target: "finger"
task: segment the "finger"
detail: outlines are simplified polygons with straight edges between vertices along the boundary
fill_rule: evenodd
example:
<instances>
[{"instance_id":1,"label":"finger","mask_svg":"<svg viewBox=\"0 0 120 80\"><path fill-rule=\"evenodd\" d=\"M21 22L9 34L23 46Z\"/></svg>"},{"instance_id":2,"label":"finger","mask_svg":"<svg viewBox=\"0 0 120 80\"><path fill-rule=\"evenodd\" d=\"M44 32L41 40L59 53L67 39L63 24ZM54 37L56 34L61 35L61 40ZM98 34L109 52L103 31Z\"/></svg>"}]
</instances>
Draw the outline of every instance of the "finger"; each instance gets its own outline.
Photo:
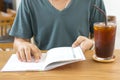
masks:
<instances>
[{"instance_id":1,"label":"finger","mask_svg":"<svg viewBox=\"0 0 120 80\"><path fill-rule=\"evenodd\" d=\"M93 44L92 45L92 40L87 39L81 43L80 46L81 47L83 51L89 50Z\"/></svg>"},{"instance_id":2,"label":"finger","mask_svg":"<svg viewBox=\"0 0 120 80\"><path fill-rule=\"evenodd\" d=\"M39 62L41 54L41 51L34 53L35 62Z\"/></svg>"},{"instance_id":3,"label":"finger","mask_svg":"<svg viewBox=\"0 0 120 80\"><path fill-rule=\"evenodd\" d=\"M85 41L83 41L80 45L80 46L84 52L86 50L86 46L87 42Z\"/></svg>"},{"instance_id":4,"label":"finger","mask_svg":"<svg viewBox=\"0 0 120 80\"><path fill-rule=\"evenodd\" d=\"M93 41L88 39L84 42L84 43L83 47L87 49L87 50L91 48L93 44Z\"/></svg>"},{"instance_id":5,"label":"finger","mask_svg":"<svg viewBox=\"0 0 120 80\"><path fill-rule=\"evenodd\" d=\"M18 60L22 61L21 57L19 52L16 52L16 54L18 58Z\"/></svg>"},{"instance_id":6,"label":"finger","mask_svg":"<svg viewBox=\"0 0 120 80\"><path fill-rule=\"evenodd\" d=\"M85 39L84 37L79 36L76 41L72 44L72 47L76 47L80 45Z\"/></svg>"},{"instance_id":7,"label":"finger","mask_svg":"<svg viewBox=\"0 0 120 80\"><path fill-rule=\"evenodd\" d=\"M26 56L24 52L24 49L21 49L20 52L20 56L22 61L25 62L26 62Z\"/></svg>"},{"instance_id":8,"label":"finger","mask_svg":"<svg viewBox=\"0 0 120 80\"><path fill-rule=\"evenodd\" d=\"M35 62L39 62L41 54L41 53L40 49L36 46L35 45L31 45L32 52L31 50L32 53L31 53L35 60Z\"/></svg>"},{"instance_id":9,"label":"finger","mask_svg":"<svg viewBox=\"0 0 120 80\"><path fill-rule=\"evenodd\" d=\"M31 54L31 49L27 47L25 49L26 60L27 62L31 62L32 61Z\"/></svg>"}]
</instances>

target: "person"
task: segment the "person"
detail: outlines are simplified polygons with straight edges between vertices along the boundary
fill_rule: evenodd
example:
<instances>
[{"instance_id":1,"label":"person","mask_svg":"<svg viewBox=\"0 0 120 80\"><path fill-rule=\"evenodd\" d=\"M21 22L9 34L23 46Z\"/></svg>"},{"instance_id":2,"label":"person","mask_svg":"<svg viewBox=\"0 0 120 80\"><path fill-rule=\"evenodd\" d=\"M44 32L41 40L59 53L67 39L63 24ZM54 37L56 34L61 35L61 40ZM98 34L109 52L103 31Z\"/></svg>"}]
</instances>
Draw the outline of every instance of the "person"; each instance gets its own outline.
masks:
<instances>
[{"instance_id":1,"label":"person","mask_svg":"<svg viewBox=\"0 0 120 80\"><path fill-rule=\"evenodd\" d=\"M93 25L95 22L99 22L104 20L104 19L103 15L98 12L93 6L94 4L105 11L104 4L102 0L22 0L18 10L17 15L11 30L9 34L15 37L14 44L14 48L18 57L19 60L24 61L30 62L32 55L35 59L35 62L38 62L40 60L41 50L47 50L55 47L70 46L75 47L80 45L80 46L83 51L84 52L92 47L93 43L91 39L89 39L89 34L92 33L93 33ZM35 44L31 43L31 40L32 36L34 39L34 43Z\"/></svg>"}]
</instances>

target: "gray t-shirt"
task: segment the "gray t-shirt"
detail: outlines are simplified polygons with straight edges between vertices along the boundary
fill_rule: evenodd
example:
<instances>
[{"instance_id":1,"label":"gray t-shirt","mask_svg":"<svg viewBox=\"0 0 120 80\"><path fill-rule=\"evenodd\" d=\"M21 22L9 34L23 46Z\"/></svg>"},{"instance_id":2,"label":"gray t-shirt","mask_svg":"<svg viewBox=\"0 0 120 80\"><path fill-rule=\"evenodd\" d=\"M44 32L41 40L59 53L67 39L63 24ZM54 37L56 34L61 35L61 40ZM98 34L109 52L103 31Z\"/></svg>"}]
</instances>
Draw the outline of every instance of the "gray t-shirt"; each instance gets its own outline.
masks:
<instances>
[{"instance_id":1,"label":"gray t-shirt","mask_svg":"<svg viewBox=\"0 0 120 80\"><path fill-rule=\"evenodd\" d=\"M94 4L101 8L101 9L105 10L104 7L103 1L101 0L71 0L70 4L63 10L61 11L57 10L56 8L52 6L48 0L22 0L22 1L18 10L17 15L11 30L10 33L11 36L19 37L22 38L29 39L32 37L34 37L35 44L41 49L49 49L55 47L67 46L71 46L72 44L76 39L80 35L88 37L90 32L93 32L93 23L95 22L99 22L104 20L103 15L102 16L100 12L93 7Z\"/></svg>"}]
</instances>

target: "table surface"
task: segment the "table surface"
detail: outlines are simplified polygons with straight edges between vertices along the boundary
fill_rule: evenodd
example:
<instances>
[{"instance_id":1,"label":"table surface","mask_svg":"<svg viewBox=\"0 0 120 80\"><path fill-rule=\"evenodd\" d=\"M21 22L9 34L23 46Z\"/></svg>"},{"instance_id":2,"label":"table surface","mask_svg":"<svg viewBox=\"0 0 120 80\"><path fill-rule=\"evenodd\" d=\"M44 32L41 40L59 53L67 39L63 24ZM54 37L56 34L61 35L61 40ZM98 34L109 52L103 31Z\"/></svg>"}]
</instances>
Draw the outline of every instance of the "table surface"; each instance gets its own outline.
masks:
<instances>
[{"instance_id":1,"label":"table surface","mask_svg":"<svg viewBox=\"0 0 120 80\"><path fill-rule=\"evenodd\" d=\"M60 67L57 68L49 71L39 72L0 72L0 80L119 80L120 78L120 49L118 49L114 51L114 53L116 57L115 61L111 63L103 63L97 62L92 59L92 56L94 52L93 50L90 50L85 53L86 59L85 61L82 61L70 64ZM4 66L7 61L12 53L15 53L11 51L9 52L5 51L7 52L0 52L0 69Z\"/></svg>"}]
</instances>

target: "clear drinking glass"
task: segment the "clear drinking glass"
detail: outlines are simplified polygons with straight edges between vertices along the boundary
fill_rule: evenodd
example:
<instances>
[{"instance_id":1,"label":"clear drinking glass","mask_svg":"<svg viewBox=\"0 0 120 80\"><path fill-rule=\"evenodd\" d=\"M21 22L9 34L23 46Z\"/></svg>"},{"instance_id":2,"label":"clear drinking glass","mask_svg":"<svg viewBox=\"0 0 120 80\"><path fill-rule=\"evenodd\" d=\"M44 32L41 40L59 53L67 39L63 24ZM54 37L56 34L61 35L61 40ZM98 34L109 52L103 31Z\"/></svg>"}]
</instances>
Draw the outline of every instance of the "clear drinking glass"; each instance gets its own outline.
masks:
<instances>
[{"instance_id":1,"label":"clear drinking glass","mask_svg":"<svg viewBox=\"0 0 120 80\"><path fill-rule=\"evenodd\" d=\"M112 22L108 22L106 26L104 22L98 22L94 24L94 33L95 47L95 53L93 57L94 60L102 62L111 62L115 60L115 57L113 53L114 51L115 38L116 32L116 23Z\"/></svg>"}]
</instances>

